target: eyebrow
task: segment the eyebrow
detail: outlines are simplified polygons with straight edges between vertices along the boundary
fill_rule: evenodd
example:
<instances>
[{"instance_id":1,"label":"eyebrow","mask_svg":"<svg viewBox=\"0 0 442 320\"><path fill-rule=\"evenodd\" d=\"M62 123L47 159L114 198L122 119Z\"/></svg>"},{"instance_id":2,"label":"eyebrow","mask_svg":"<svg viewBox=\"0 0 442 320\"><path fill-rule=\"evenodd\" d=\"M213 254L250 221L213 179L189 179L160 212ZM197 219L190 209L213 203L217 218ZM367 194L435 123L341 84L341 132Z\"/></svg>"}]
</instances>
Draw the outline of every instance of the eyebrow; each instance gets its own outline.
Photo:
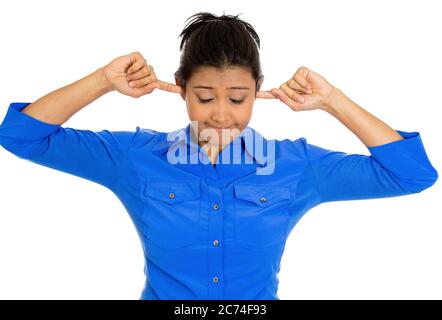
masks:
<instances>
[{"instance_id":1,"label":"eyebrow","mask_svg":"<svg viewBox=\"0 0 442 320\"><path fill-rule=\"evenodd\" d=\"M201 88L199 89L214 89L213 87L207 86L203 86L200 85L196 86L191 87L195 89ZM248 87L235 86L233 87L226 88L229 89L237 89L250 90L250 88Z\"/></svg>"}]
</instances>

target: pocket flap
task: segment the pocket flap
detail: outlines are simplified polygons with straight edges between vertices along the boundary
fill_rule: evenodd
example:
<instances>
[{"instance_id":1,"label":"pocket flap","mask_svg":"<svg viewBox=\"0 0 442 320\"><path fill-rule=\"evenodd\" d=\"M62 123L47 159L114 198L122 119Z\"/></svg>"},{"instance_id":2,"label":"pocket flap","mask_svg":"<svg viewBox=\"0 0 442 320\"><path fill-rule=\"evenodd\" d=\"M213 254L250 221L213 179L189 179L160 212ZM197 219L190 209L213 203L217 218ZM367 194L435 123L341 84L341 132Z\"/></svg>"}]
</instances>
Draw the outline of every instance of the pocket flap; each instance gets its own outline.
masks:
<instances>
[{"instance_id":1,"label":"pocket flap","mask_svg":"<svg viewBox=\"0 0 442 320\"><path fill-rule=\"evenodd\" d=\"M269 206L274 203L280 201L290 199L290 189L287 187L283 187L277 186L273 187L257 185L247 184L234 184L234 194L235 198L248 201L253 203L261 207L265 207Z\"/></svg>"},{"instance_id":2,"label":"pocket flap","mask_svg":"<svg viewBox=\"0 0 442 320\"><path fill-rule=\"evenodd\" d=\"M175 182L162 182L149 182L145 184L144 195L170 204L174 204L179 203L183 201L188 201L195 200L200 198L200 182L179 183Z\"/></svg>"}]
</instances>

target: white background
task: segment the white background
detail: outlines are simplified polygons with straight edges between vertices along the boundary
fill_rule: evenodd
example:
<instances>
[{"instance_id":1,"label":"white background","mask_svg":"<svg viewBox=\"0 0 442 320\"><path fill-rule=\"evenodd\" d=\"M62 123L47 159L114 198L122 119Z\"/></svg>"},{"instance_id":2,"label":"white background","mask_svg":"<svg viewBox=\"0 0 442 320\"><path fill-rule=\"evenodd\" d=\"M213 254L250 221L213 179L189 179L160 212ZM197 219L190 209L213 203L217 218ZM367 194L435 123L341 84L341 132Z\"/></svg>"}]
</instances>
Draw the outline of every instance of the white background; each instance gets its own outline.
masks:
<instances>
[{"instance_id":1,"label":"white background","mask_svg":"<svg viewBox=\"0 0 442 320\"><path fill-rule=\"evenodd\" d=\"M238 17L252 23L261 38L261 55L265 90L277 87L291 77L301 64L322 75L358 104L397 130L420 133L432 164L442 173L442 154L440 146L441 93L442 51L440 37L442 26L440 2L436 1L274 1L224 1L211 5L204 1L18 1L0 2L1 57L0 62L0 118L3 119L10 102L32 102L47 93L80 79L120 55L139 50L154 67L159 79L172 82L179 63L179 36L187 17L199 11L208 11L218 15L243 13ZM0 147L0 299L138 299L144 284L142 248L131 221L122 204L109 190L95 183L22 160ZM442 227L441 184L438 180L435 185L421 193L393 198L337 202L320 205L309 211L290 234L282 261L279 288L279 299L442 299ZM154 94L135 99L113 92L97 100L67 121L65 127L95 130L135 130L136 126L166 131L184 127L188 121L185 104L179 95L157 90ZM360 140L331 115L319 110L296 113L279 101L258 99L250 125L266 137L279 139L305 137L309 143L349 153L370 154Z\"/></svg>"}]
</instances>

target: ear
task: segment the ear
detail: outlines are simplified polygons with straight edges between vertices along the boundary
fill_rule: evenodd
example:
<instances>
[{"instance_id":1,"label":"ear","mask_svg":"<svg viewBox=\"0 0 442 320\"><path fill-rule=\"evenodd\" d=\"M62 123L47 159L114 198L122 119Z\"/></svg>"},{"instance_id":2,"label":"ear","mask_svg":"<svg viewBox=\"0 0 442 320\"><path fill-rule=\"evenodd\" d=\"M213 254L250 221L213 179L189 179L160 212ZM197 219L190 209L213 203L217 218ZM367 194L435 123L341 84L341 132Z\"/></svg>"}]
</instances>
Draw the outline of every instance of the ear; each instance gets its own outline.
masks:
<instances>
[{"instance_id":1,"label":"ear","mask_svg":"<svg viewBox=\"0 0 442 320\"><path fill-rule=\"evenodd\" d=\"M258 81L257 87L257 91L259 91L262 85L264 78L263 74Z\"/></svg>"},{"instance_id":2,"label":"ear","mask_svg":"<svg viewBox=\"0 0 442 320\"><path fill-rule=\"evenodd\" d=\"M178 78L176 76L175 79L175 84L179 86L180 86L180 82ZM185 101L185 92L184 92L180 94L184 101Z\"/></svg>"},{"instance_id":3,"label":"ear","mask_svg":"<svg viewBox=\"0 0 442 320\"><path fill-rule=\"evenodd\" d=\"M258 79L257 86L255 94L255 99L256 99L258 91L260 91L260 89L262 85L264 78L264 77L262 74L261 77Z\"/></svg>"}]
</instances>

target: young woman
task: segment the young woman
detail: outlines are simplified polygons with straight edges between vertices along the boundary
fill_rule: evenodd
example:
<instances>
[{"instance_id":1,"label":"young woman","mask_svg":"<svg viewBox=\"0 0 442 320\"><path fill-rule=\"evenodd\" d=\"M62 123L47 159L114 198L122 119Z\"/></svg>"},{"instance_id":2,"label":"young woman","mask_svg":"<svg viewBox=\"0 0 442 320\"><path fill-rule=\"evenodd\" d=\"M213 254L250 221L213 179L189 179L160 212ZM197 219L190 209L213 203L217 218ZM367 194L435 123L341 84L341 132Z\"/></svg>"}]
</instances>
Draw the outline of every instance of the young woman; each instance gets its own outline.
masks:
<instances>
[{"instance_id":1,"label":"young woman","mask_svg":"<svg viewBox=\"0 0 442 320\"><path fill-rule=\"evenodd\" d=\"M300 67L287 82L269 91L259 91L263 80L259 56L260 39L252 26L234 16L218 16L202 12L194 15L182 33L180 66L175 74L176 84L164 82L157 78L153 68L140 53L136 52L119 57L84 78L50 93L31 103L11 103L0 127L0 144L18 157L98 183L108 188L122 201L136 228L144 250L146 282L140 299L277 299L278 273L286 239L297 222L312 207L324 202L400 196L420 192L434 184L439 175L428 159L419 133L395 130L356 104L320 75L305 67ZM62 127L63 123L80 110L105 93L115 91L135 98L151 93L156 89L180 94L186 104L190 121L186 127L172 132L163 132L137 127L135 131L91 131ZM328 150L308 143L305 138L277 140L267 140L248 125L256 98L278 99L295 111L322 110L335 117L361 140L370 152L371 156Z\"/></svg>"}]
</instances>

